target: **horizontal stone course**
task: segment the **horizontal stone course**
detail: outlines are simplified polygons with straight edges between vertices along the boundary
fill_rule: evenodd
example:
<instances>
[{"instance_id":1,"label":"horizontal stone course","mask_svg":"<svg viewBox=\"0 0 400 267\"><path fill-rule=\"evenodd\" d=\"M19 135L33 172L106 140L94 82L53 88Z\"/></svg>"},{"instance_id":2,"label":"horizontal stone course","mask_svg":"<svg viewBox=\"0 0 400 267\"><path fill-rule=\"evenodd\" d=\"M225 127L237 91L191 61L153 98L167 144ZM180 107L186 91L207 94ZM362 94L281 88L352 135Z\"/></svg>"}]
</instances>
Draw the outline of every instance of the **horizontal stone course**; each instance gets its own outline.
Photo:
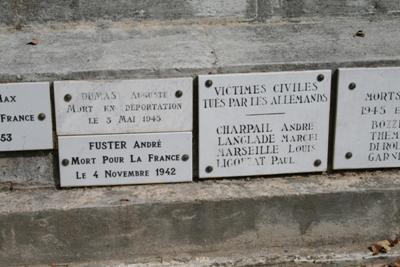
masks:
<instances>
[{"instance_id":1,"label":"horizontal stone course","mask_svg":"<svg viewBox=\"0 0 400 267\"><path fill-rule=\"evenodd\" d=\"M217 20L226 20L247 21L284 18L339 16L357 16L391 14L398 14L400 10L400 0L362 0L358 1L344 0L226 0L219 1L205 0L171 0L167 1L125 0L51 0L3 0L0 4L0 24L14 26L18 28L26 25L40 23L59 23L97 21L118 21L122 20L141 21L185 21L189 22Z\"/></svg>"},{"instance_id":2,"label":"horizontal stone course","mask_svg":"<svg viewBox=\"0 0 400 267\"><path fill-rule=\"evenodd\" d=\"M58 165L54 164L55 156L53 152L47 151L25 151L23 152L4 152L0 153L0 185L2 184L5 186L0 186L0 190L8 190L23 187L53 187L59 184L57 170L53 169Z\"/></svg>"},{"instance_id":3,"label":"horizontal stone course","mask_svg":"<svg viewBox=\"0 0 400 267\"><path fill-rule=\"evenodd\" d=\"M116 21L124 19L137 21L156 20L195 20L206 18L247 20L256 18L256 0L225 0L221 1L205 0L172 0L168 1L124 0L23 0L3 0L0 4L0 23L8 25L19 26L34 23L61 22L73 22L88 21L107 20Z\"/></svg>"},{"instance_id":4,"label":"horizontal stone course","mask_svg":"<svg viewBox=\"0 0 400 267\"><path fill-rule=\"evenodd\" d=\"M395 65L398 60L400 52L397 44L399 35L398 18L389 18L372 21L365 19L334 19L318 21L305 21L301 23L204 25L151 26L141 27L135 24L84 25L58 28L33 27L26 31L14 31L0 28L0 82L17 81L103 79L135 78L140 77L172 77L193 76L210 72L230 73L241 71L245 72L295 69L336 68L340 66L369 65L373 63L377 65ZM39 41L37 46L26 45L33 37ZM357 37L353 35L360 30L365 31L365 37Z\"/></svg>"},{"instance_id":5,"label":"horizontal stone course","mask_svg":"<svg viewBox=\"0 0 400 267\"><path fill-rule=\"evenodd\" d=\"M339 16L362 16L369 15L392 14L400 13L400 0L362 0L358 1L346 0L334 0L330 1L322 0L258 0L258 19L285 18L310 17Z\"/></svg>"},{"instance_id":6,"label":"horizontal stone course","mask_svg":"<svg viewBox=\"0 0 400 267\"><path fill-rule=\"evenodd\" d=\"M266 250L276 248L340 246L344 244L360 245L398 234L400 187L397 171L327 176L296 176L285 178L219 181L173 185L165 185L64 190L43 190L6 192L0 193L0 230L0 266L108 260L130 258L190 255L195 256L206 256L216 252L225 255L239 250L246 251L253 248Z\"/></svg>"}]
</instances>

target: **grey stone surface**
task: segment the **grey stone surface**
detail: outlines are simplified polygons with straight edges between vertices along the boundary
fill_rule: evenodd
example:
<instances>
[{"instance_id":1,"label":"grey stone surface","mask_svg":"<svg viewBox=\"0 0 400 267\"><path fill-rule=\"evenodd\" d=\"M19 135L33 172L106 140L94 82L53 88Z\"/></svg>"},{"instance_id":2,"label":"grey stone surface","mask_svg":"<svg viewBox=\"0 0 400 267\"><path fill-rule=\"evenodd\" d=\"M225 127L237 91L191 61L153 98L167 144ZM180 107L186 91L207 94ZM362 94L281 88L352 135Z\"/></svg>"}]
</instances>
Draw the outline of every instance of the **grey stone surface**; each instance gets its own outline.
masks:
<instances>
[{"instance_id":1,"label":"grey stone surface","mask_svg":"<svg viewBox=\"0 0 400 267\"><path fill-rule=\"evenodd\" d=\"M360 16L386 14L395 14L400 12L400 0L360 0L356 1L350 0L334 0L330 1L322 0L258 0L257 4L258 10L258 19L285 18L310 17L335 16Z\"/></svg>"},{"instance_id":2,"label":"grey stone surface","mask_svg":"<svg viewBox=\"0 0 400 267\"><path fill-rule=\"evenodd\" d=\"M266 250L255 250L237 251L233 253L215 253L216 255L203 256L199 257L189 255L151 258L105 261L94 261L82 263L68 263L68 266L79 267L214 267L218 266L231 267L295 267L350 267L348 266L380 267L396 261L400 255L399 249L395 248L391 250L389 254L382 254L379 256L372 256L370 252L363 247L351 246L346 245L341 247L327 246L315 248L288 248L284 249L274 248ZM49 267L45 265L26 265L22 267Z\"/></svg>"},{"instance_id":3,"label":"grey stone surface","mask_svg":"<svg viewBox=\"0 0 400 267\"><path fill-rule=\"evenodd\" d=\"M184 19L193 20L205 18L247 20L256 18L256 0L224 0L220 1L206 0L171 0L167 1L159 0L152 1L142 0L36 0L2 0L0 3L0 23L17 26L33 23L60 22L74 22L85 21L108 20L117 21L123 19L138 21L153 20L180 20Z\"/></svg>"},{"instance_id":4,"label":"grey stone surface","mask_svg":"<svg viewBox=\"0 0 400 267\"><path fill-rule=\"evenodd\" d=\"M0 82L13 81L24 81L78 79L111 79L145 77L171 77L192 76L209 72L262 71L289 69L305 69L326 68L333 69L339 66L395 65L399 63L400 51L398 44L400 31L398 18L384 18L373 20L357 18L356 19L305 20L299 23L286 22L259 24L242 24L213 25L143 25L132 23L123 23L68 25L53 27L36 26L23 31L15 31L0 27ZM40 44L34 46L25 45L35 37ZM359 30L365 30L365 38L353 36Z\"/></svg>"},{"instance_id":5,"label":"grey stone surface","mask_svg":"<svg viewBox=\"0 0 400 267\"><path fill-rule=\"evenodd\" d=\"M358 16L388 14L398 14L400 10L400 0L360 0L356 1L348 0L222 0L218 1L208 0L171 0L167 1L125 0L9 0L2 0L0 4L0 23L17 27L35 23L62 22L75 22L105 20L117 21L121 20L146 21L185 20L189 22L204 20L230 20L245 21L258 19L312 17L335 16Z\"/></svg>"},{"instance_id":6,"label":"grey stone surface","mask_svg":"<svg viewBox=\"0 0 400 267\"><path fill-rule=\"evenodd\" d=\"M0 153L0 190L11 190L22 186L25 187L53 187L59 183L57 172L55 169L54 160L55 160L53 152L46 151L42 152L6 152Z\"/></svg>"},{"instance_id":7,"label":"grey stone surface","mask_svg":"<svg viewBox=\"0 0 400 267\"><path fill-rule=\"evenodd\" d=\"M372 21L355 17L354 19L312 20L305 20L299 23L287 23L267 24L262 26L256 25L243 25L239 27L224 27L218 26L210 28L208 35L211 43L216 52L218 71L223 72L230 72L241 71L245 72L256 71L326 68L335 70L339 66L368 66L375 61L375 65L385 65L385 61L391 64L398 65L400 50L398 46L400 30L398 18L374 20ZM353 35L360 30L364 31L365 37L357 37Z\"/></svg>"},{"instance_id":8,"label":"grey stone surface","mask_svg":"<svg viewBox=\"0 0 400 267\"><path fill-rule=\"evenodd\" d=\"M160 76L161 70L168 70L164 76L169 77L178 76L183 69L198 69L210 67L213 61L213 57L205 39L205 35L202 29L197 27L190 28L167 26L153 26L145 27L135 24L111 25L82 25L78 26L66 25L61 28L54 29L41 27L33 28L28 31L19 31L11 32L5 29L0 30L0 53L3 55L0 60L8 65L0 69L1 81L8 81L12 75L17 80L19 74L22 81L26 79L33 80L84 79L103 78L107 79L146 76ZM40 44L34 46L26 45L32 38L36 38Z\"/></svg>"},{"instance_id":9,"label":"grey stone surface","mask_svg":"<svg viewBox=\"0 0 400 267\"><path fill-rule=\"evenodd\" d=\"M388 172L350 173L346 175L316 176L295 176L288 178L218 181L174 185L80 189L59 191L55 190L0 192L0 266L108 260L148 257L179 257L183 254L200 257L239 251L279 249L306 247L341 246L357 243L359 247L368 246L371 242L397 234L400 229L400 182L397 171Z\"/></svg>"}]
</instances>

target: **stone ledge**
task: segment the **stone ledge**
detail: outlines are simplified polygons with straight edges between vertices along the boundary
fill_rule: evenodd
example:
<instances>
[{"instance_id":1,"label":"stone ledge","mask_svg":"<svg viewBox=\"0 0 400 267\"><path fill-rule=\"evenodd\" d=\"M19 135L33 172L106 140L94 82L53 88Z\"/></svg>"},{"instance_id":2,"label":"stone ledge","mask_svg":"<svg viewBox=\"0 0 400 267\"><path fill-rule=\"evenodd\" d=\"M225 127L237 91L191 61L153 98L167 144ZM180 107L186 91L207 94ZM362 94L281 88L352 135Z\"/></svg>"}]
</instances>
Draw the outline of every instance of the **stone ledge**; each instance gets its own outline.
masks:
<instances>
[{"instance_id":1,"label":"stone ledge","mask_svg":"<svg viewBox=\"0 0 400 267\"><path fill-rule=\"evenodd\" d=\"M256 0L224 0L220 1L206 0L174 0L170 1L122 0L17 0L2 0L0 4L0 23L20 27L28 24L37 23L60 22L74 22L106 20L113 21L118 21L124 19L135 21L142 21L157 20L161 21L210 19L219 20L225 19L250 20L256 18Z\"/></svg>"},{"instance_id":2,"label":"stone ledge","mask_svg":"<svg viewBox=\"0 0 400 267\"><path fill-rule=\"evenodd\" d=\"M361 1L327 0L279 0L222 0L218 1L206 0L172 0L166 1L124 0L3 0L0 4L0 24L12 26L16 28L22 28L27 25L45 23L55 23L59 22L72 23L79 23L91 21L118 21L125 20L141 22L155 21L170 22L182 21L186 23L196 23L204 21L242 21L290 19L297 19L301 17L306 17L355 16L398 15L400 11L400 4L398 0L365 0Z\"/></svg>"},{"instance_id":3,"label":"stone ledge","mask_svg":"<svg viewBox=\"0 0 400 267\"><path fill-rule=\"evenodd\" d=\"M60 80L141 78L150 77L174 77L191 76L212 72L224 73L262 71L276 71L290 69L307 69L324 68L333 69L339 66L395 65L399 63L400 49L398 45L400 30L398 18L381 18L373 20L357 18L347 18L316 20L305 20L295 23L285 22L254 24L242 23L191 25L179 25L165 26L161 25L126 23L92 24L76 25L60 24L51 27L33 26L22 31L17 31L6 28L0 28L0 53L4 56L0 57L0 82L19 81L49 81ZM366 36L362 38L353 36L359 30L364 30ZM34 38L38 39L39 44L35 46L25 45Z\"/></svg>"},{"instance_id":4,"label":"stone ledge","mask_svg":"<svg viewBox=\"0 0 400 267\"><path fill-rule=\"evenodd\" d=\"M365 246L361 247L350 246L333 247L301 248L278 248L265 250L245 251L237 251L233 253L215 253L215 255L195 257L190 255L148 258L142 259L134 259L110 261L94 261L82 263L54 263L55 266L66 267L65 265L76 267L213 267L217 266L234 267L270 267L274 266L285 267L347 267L352 266L375 267L394 262L399 258L400 254L398 249L391 250L389 254L383 254L376 256L372 256ZM48 265L27 265L15 267L48 267Z\"/></svg>"},{"instance_id":5,"label":"stone ledge","mask_svg":"<svg viewBox=\"0 0 400 267\"><path fill-rule=\"evenodd\" d=\"M400 3L396 0L382 0L376 1L372 0L354 1L342 1L334 0L330 1L324 0L296 0L298 1L286 0L277 1L269 0L258 0L257 5L259 19L284 18L310 17L339 16L365 16L377 14L398 14L400 11Z\"/></svg>"},{"instance_id":6,"label":"stone ledge","mask_svg":"<svg viewBox=\"0 0 400 267\"><path fill-rule=\"evenodd\" d=\"M37 212L49 210L67 210L97 207L111 207L161 203L166 204L207 201L228 201L236 199L249 199L297 196L317 195L337 193L347 193L373 191L385 191L400 190L400 173L398 169L389 170L344 172L333 174L308 174L265 178L243 178L208 180L190 183L129 186L124 186L64 189L60 190L52 189L31 189L17 188L13 191L0 193L0 198L4 201L0 202L0 214L5 214L11 212Z\"/></svg>"},{"instance_id":7,"label":"stone ledge","mask_svg":"<svg viewBox=\"0 0 400 267\"><path fill-rule=\"evenodd\" d=\"M4 152L0 153L0 191L17 189L20 187L26 188L31 187L35 188L40 187L54 187L59 184L58 173L58 169L56 169L57 163L53 162L56 160L56 153L52 151L25 151L21 152Z\"/></svg>"},{"instance_id":8,"label":"stone ledge","mask_svg":"<svg viewBox=\"0 0 400 267\"><path fill-rule=\"evenodd\" d=\"M339 246L343 244L362 245L393 236L399 232L400 181L396 170L383 172L365 172L330 175L295 176L284 178L209 181L185 184L60 190L26 190L0 193L0 230L0 261L4 266L22 264L43 264L51 262L71 262L113 260L188 254L192 256L205 257L216 251L227 253L241 250L282 248L291 247L311 247Z\"/></svg>"}]
</instances>

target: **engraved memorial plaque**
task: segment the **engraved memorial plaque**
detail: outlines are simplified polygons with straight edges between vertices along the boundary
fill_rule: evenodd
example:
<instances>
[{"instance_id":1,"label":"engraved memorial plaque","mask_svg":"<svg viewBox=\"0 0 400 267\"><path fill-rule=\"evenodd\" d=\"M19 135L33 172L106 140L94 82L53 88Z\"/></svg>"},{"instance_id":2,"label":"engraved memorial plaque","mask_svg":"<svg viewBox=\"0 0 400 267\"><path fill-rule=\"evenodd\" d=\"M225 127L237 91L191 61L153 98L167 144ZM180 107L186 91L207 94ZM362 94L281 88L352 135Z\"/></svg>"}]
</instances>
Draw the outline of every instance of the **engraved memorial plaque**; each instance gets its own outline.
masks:
<instances>
[{"instance_id":1,"label":"engraved memorial plaque","mask_svg":"<svg viewBox=\"0 0 400 267\"><path fill-rule=\"evenodd\" d=\"M199 76L199 166L200 178L260 175L325 171L327 167L327 160L331 72L327 70L315 71L270 73L238 74Z\"/></svg>"},{"instance_id":2,"label":"engraved memorial plaque","mask_svg":"<svg viewBox=\"0 0 400 267\"><path fill-rule=\"evenodd\" d=\"M45 82L39 82L37 83L20 83L0 84L0 151L44 150L53 148L52 117L50 99L50 90L49 83Z\"/></svg>"},{"instance_id":3,"label":"engraved memorial plaque","mask_svg":"<svg viewBox=\"0 0 400 267\"><path fill-rule=\"evenodd\" d=\"M63 81L55 82L55 98L57 135L65 135L96 134L129 133L152 132L187 131L192 131L192 78L178 78L172 79L125 80L107 81Z\"/></svg>"},{"instance_id":4,"label":"engraved memorial plaque","mask_svg":"<svg viewBox=\"0 0 400 267\"><path fill-rule=\"evenodd\" d=\"M334 161L334 169L382 168L387 167L400 167L400 68L356 68L352 69L339 69L339 76L335 134Z\"/></svg>"},{"instance_id":5,"label":"engraved memorial plaque","mask_svg":"<svg viewBox=\"0 0 400 267\"><path fill-rule=\"evenodd\" d=\"M63 136L58 138L59 142L60 179L62 187L67 187L101 185L143 184L150 183L184 182L192 181L192 133L188 132L181 132L179 133L127 134L111 135L79 136Z\"/></svg>"}]
</instances>

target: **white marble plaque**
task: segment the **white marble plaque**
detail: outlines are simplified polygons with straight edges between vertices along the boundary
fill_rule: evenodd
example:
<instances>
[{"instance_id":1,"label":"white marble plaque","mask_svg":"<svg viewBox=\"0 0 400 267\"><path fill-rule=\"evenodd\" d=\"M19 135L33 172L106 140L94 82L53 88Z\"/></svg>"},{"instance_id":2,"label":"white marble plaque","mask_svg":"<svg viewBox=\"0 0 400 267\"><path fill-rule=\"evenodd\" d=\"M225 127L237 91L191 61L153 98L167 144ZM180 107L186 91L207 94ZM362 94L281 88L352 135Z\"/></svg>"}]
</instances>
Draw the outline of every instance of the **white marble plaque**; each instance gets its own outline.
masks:
<instances>
[{"instance_id":1,"label":"white marble plaque","mask_svg":"<svg viewBox=\"0 0 400 267\"><path fill-rule=\"evenodd\" d=\"M357 68L353 69L339 69L339 78L337 103L335 137L334 160L334 169L343 169L373 168L396 167L400 167L400 68Z\"/></svg>"},{"instance_id":2,"label":"white marble plaque","mask_svg":"<svg viewBox=\"0 0 400 267\"><path fill-rule=\"evenodd\" d=\"M0 151L44 150L53 148L52 117L50 99L50 87L48 82L39 82L37 83L20 83L0 84Z\"/></svg>"},{"instance_id":3,"label":"white marble plaque","mask_svg":"<svg viewBox=\"0 0 400 267\"><path fill-rule=\"evenodd\" d=\"M327 157L330 99L331 71L327 70L314 71L269 73L240 74L199 76L199 164L200 178L262 175L288 173L316 172L325 171L327 167Z\"/></svg>"},{"instance_id":4,"label":"white marble plaque","mask_svg":"<svg viewBox=\"0 0 400 267\"><path fill-rule=\"evenodd\" d=\"M59 155L60 177L62 187L106 185L143 184L152 183L185 182L192 180L192 133L188 132L181 132L179 133L135 134L103 135L87 136L63 136L58 138L59 144Z\"/></svg>"},{"instance_id":5,"label":"white marble plaque","mask_svg":"<svg viewBox=\"0 0 400 267\"><path fill-rule=\"evenodd\" d=\"M172 79L125 80L107 81L59 81L54 84L55 89L56 122L58 135L102 134L183 131L192 131L192 90L193 86L192 78L177 78Z\"/></svg>"}]
</instances>

